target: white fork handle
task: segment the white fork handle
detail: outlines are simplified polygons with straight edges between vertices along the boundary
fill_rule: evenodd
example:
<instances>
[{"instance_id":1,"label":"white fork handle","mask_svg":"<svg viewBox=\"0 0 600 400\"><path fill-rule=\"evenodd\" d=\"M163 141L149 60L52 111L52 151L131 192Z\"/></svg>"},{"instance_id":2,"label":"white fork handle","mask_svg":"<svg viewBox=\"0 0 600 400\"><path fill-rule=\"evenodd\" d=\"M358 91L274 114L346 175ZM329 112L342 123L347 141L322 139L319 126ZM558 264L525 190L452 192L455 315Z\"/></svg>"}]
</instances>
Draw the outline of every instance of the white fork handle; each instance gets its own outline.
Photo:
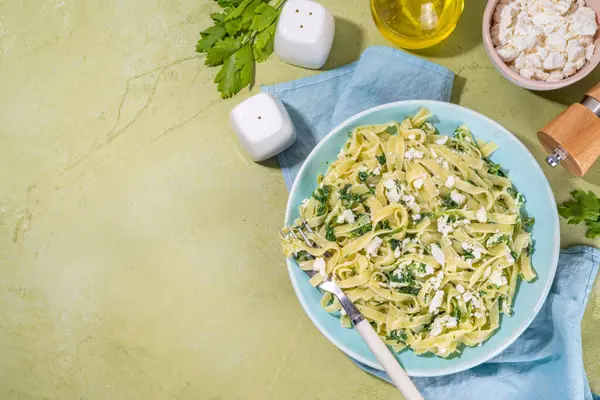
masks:
<instances>
[{"instance_id":1,"label":"white fork handle","mask_svg":"<svg viewBox=\"0 0 600 400\"><path fill-rule=\"evenodd\" d=\"M408 400L423 400L423 397L405 372L389 349L377 334L368 321L365 319L354 326L359 333L391 379L396 387L403 395Z\"/></svg>"}]
</instances>

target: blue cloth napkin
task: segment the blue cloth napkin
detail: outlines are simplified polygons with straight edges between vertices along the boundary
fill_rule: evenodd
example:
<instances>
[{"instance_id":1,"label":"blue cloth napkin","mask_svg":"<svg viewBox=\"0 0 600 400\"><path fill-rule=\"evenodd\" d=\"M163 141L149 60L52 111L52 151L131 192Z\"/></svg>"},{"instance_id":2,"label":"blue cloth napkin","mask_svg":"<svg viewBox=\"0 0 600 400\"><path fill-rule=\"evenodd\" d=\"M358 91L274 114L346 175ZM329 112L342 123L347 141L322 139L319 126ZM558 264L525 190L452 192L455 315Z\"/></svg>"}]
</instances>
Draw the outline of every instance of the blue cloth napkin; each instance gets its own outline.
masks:
<instances>
[{"instance_id":1,"label":"blue cloth napkin","mask_svg":"<svg viewBox=\"0 0 600 400\"><path fill-rule=\"evenodd\" d=\"M504 399L551 400L600 399L591 392L583 366L580 325L586 303L596 275L600 258L600 250L581 246L561 252L557 274L548 298L532 325L506 350L488 362L464 372L434 378L414 378L415 383L427 399ZM311 77L285 83L262 87L262 91L269 92L280 98L289 112L298 133L297 143L278 156L286 183L290 187L302 163L318 141L336 126L352 115L379 104L406 99L431 99L449 101L454 74L443 67L392 48L372 47L365 51L358 62ZM369 367L353 359L354 363L364 370L390 383L387 374Z\"/></svg>"}]
</instances>

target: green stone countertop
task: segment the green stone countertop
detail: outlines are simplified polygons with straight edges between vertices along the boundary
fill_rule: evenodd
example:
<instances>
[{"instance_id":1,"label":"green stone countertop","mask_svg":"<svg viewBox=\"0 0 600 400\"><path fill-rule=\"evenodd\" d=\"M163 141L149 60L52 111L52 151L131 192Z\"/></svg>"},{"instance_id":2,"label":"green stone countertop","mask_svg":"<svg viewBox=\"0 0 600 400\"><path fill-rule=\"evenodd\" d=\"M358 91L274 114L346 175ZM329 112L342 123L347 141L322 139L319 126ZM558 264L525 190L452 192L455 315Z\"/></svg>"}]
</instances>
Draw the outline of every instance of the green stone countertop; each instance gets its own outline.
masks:
<instances>
[{"instance_id":1,"label":"green stone countertop","mask_svg":"<svg viewBox=\"0 0 600 400\"><path fill-rule=\"evenodd\" d=\"M69 0L0 0L0 399L397 399L395 389L359 370L317 331L300 307L288 279L277 236L288 194L275 161L258 166L239 151L228 122L228 111L243 99L258 92L258 86L227 101L221 100L212 81L217 70L203 67L203 57L193 53L199 31L209 25L208 14L218 7L210 0L81 1ZM495 119L519 136L541 163L544 155L534 133L600 79L600 71L568 89L549 93L533 93L510 84L494 70L482 47L480 29L484 1L468 1L459 27L446 42L418 54L451 69L457 74L452 100ZM336 39L326 70L356 60L365 47L386 44L371 20L367 0L323 0L336 17ZM592 389L600 393L600 285L597 281L583 320L584 361ZM562 202L575 187L600 191L599 163L583 179L569 175L565 170L544 168L558 200ZM318 73L283 64L274 57L257 68L256 83L271 84ZM562 223L562 247L579 243L600 244L585 239L583 228Z\"/></svg>"}]
</instances>

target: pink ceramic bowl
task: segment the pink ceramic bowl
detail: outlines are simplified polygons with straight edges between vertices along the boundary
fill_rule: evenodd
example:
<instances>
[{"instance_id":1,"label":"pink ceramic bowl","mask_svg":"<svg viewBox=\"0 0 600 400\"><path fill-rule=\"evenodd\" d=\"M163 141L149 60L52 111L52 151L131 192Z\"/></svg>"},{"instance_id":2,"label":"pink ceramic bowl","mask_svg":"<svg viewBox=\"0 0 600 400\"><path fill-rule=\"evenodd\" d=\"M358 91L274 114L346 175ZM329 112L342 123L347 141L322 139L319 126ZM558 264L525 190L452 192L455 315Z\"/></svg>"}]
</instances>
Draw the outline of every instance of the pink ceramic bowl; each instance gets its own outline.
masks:
<instances>
[{"instance_id":1,"label":"pink ceramic bowl","mask_svg":"<svg viewBox=\"0 0 600 400\"><path fill-rule=\"evenodd\" d=\"M600 30L596 32L595 41L596 46L593 58L584 65L577 73L570 77L557 82L547 82L528 79L511 70L505 62L500 59L492 43L490 30L491 28L494 11L500 0L489 0L484 13L483 20L482 35L485 49L492 63L499 72L506 78L513 83L527 89L539 91L543 91L559 89L570 85L582 79L593 71L597 67L600 62ZM586 6L595 10L597 20L600 26L600 0L586 0Z\"/></svg>"}]
</instances>

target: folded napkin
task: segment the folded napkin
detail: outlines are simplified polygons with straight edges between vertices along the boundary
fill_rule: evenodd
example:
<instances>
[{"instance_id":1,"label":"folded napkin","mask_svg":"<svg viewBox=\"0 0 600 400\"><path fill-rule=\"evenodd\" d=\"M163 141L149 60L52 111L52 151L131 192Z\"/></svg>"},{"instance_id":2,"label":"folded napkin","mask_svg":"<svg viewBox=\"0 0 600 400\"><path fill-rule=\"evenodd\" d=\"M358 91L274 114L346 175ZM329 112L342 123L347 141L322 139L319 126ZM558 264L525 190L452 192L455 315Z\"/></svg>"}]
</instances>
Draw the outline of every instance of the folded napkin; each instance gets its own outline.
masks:
<instances>
[{"instance_id":1,"label":"folded napkin","mask_svg":"<svg viewBox=\"0 0 600 400\"><path fill-rule=\"evenodd\" d=\"M591 392L583 366L580 324L586 302L596 275L600 258L600 250L581 246L561 252L557 274L550 293L543 307L529 328L506 350L486 363L466 371L441 377L413 378L415 383L427 399L528 399L566 399L600 399ZM374 106L398 100L421 99L449 101L454 74L445 68L392 48L372 47L365 51L358 62L311 77L285 83L262 87L262 91L271 93L280 98L289 112L298 133L297 143L278 156L286 183L290 187L304 160L317 143L333 128L352 115ZM388 375L352 359L360 368L390 383Z\"/></svg>"}]
</instances>

